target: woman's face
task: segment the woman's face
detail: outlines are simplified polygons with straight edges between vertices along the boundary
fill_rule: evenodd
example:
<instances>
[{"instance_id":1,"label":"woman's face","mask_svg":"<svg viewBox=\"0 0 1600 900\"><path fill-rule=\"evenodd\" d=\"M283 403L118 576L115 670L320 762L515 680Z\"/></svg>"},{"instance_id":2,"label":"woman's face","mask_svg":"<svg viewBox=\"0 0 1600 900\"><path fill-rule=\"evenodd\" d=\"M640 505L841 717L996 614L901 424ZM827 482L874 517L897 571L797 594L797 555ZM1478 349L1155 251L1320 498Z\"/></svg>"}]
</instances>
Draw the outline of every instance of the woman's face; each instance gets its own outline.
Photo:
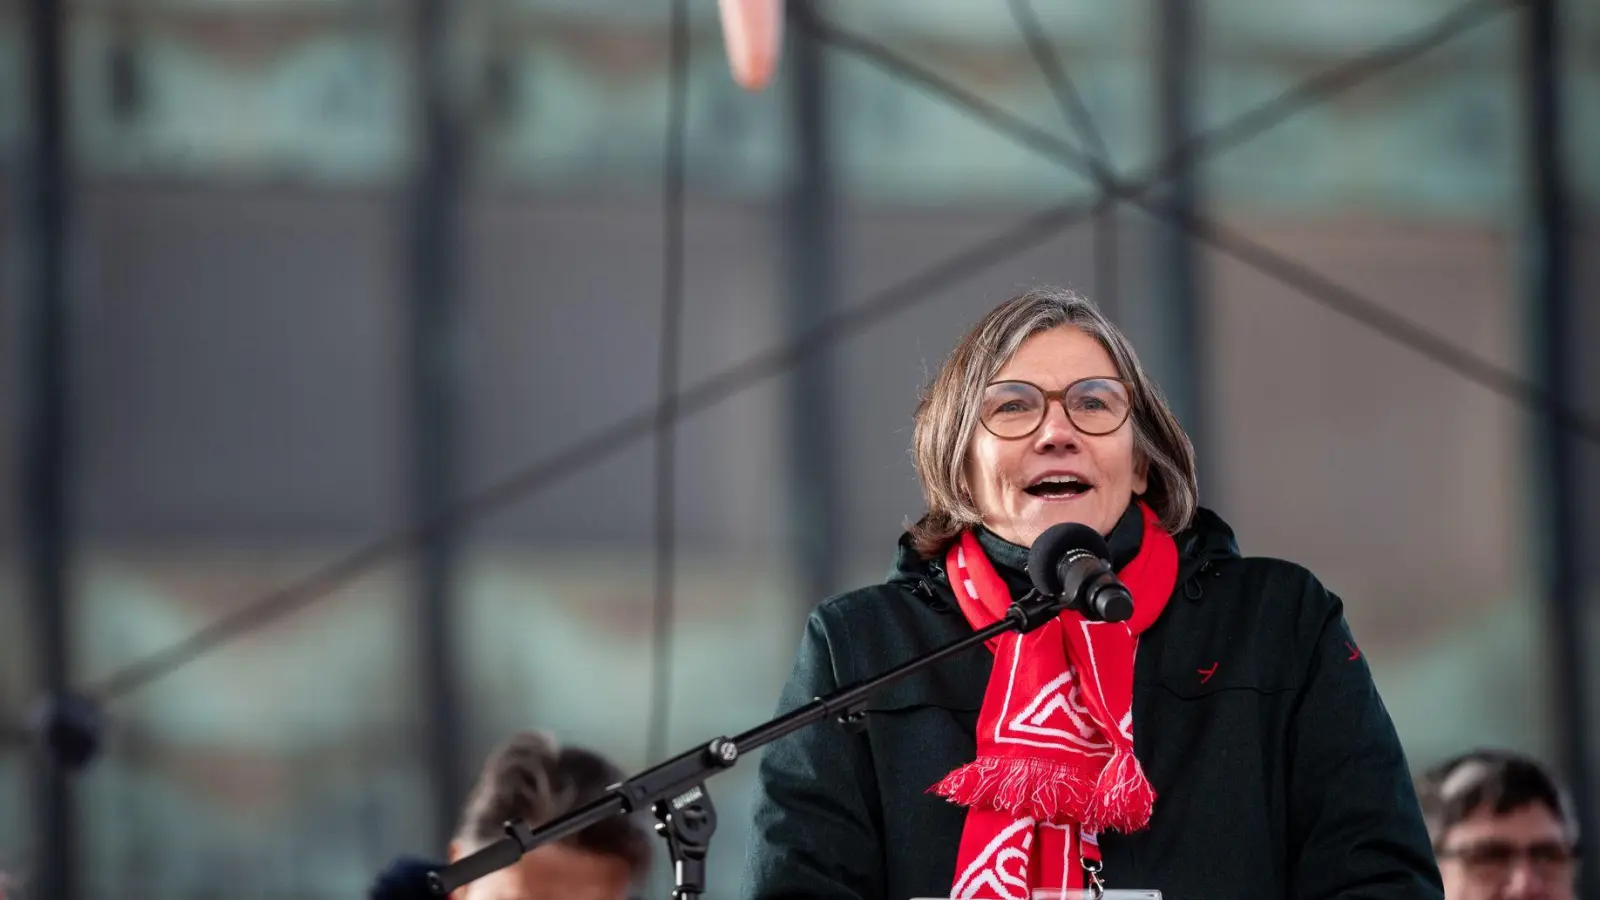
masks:
<instances>
[{"instance_id":1,"label":"woman's face","mask_svg":"<svg viewBox=\"0 0 1600 900\"><path fill-rule=\"evenodd\" d=\"M1028 547L1046 528L1064 522L1082 523L1108 535L1134 497L1147 489L1147 465L1136 458L1131 421L1106 435L1086 435L1076 429L1059 402L1050 401L1038 429L1023 438L1003 439L990 432L981 422L976 424L967 461L967 478L974 502L989 530L1014 543ZM1027 381L1047 391L1059 390L1078 380L1093 377L1118 378L1118 372L1107 350L1093 337L1075 327L1063 326L1030 336L992 381ZM1040 486L1046 478L1058 483L1055 487ZM1079 485L1058 484L1075 478Z\"/></svg>"}]
</instances>

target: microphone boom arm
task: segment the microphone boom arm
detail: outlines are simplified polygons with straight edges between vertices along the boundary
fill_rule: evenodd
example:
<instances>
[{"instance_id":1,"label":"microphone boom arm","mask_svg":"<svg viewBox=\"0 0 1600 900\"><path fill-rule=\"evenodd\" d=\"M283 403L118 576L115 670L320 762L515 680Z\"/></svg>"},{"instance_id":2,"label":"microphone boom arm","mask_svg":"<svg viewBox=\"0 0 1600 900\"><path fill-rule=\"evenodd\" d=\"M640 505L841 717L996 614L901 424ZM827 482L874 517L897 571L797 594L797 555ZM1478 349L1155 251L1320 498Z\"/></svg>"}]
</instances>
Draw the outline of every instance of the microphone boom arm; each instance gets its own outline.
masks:
<instances>
[{"instance_id":1,"label":"microphone boom arm","mask_svg":"<svg viewBox=\"0 0 1600 900\"><path fill-rule=\"evenodd\" d=\"M464 885L516 863L525 854L538 847L565 839L602 820L651 808L658 820L656 830L667 840L675 871L674 898L686 900L704 893L704 860L717 819L704 783L712 776L733 766L745 754L824 719L834 718L847 727L860 727L869 697L891 684L1008 632L1028 633L1057 616L1071 599L1045 595L1034 590L1013 602L1002 619L969 635L859 682L840 689L734 737L718 737L610 787L604 795L563 816L533 829L520 819L505 823L506 837L427 875L431 892L443 897Z\"/></svg>"}]
</instances>

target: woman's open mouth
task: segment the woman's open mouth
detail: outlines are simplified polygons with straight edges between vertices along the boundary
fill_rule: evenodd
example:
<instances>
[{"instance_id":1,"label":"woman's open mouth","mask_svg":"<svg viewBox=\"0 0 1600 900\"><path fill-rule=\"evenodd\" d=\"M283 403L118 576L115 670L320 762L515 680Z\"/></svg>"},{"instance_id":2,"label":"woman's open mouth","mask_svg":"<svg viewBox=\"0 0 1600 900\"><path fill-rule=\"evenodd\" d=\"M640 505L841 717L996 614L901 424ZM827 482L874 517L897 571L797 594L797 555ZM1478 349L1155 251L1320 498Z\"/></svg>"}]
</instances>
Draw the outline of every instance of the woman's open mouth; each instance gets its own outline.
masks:
<instances>
[{"instance_id":1,"label":"woman's open mouth","mask_svg":"<svg viewBox=\"0 0 1600 900\"><path fill-rule=\"evenodd\" d=\"M1093 485L1076 475L1048 475L1042 477L1023 490L1030 495L1049 500L1069 500L1082 496L1093 489Z\"/></svg>"}]
</instances>

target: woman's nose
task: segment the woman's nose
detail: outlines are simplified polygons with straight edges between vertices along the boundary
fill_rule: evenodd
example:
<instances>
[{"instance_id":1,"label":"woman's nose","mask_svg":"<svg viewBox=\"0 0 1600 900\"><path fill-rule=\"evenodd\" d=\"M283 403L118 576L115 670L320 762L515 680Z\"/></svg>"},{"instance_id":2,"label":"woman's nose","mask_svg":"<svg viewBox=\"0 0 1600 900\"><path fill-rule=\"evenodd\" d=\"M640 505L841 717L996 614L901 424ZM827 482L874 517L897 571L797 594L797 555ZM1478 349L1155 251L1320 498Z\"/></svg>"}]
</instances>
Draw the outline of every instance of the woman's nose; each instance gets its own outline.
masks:
<instances>
[{"instance_id":1,"label":"woman's nose","mask_svg":"<svg viewBox=\"0 0 1600 900\"><path fill-rule=\"evenodd\" d=\"M1067 414L1063 403L1053 400L1047 403L1044 417L1035 435L1036 448L1042 450L1077 446L1081 436Z\"/></svg>"}]
</instances>

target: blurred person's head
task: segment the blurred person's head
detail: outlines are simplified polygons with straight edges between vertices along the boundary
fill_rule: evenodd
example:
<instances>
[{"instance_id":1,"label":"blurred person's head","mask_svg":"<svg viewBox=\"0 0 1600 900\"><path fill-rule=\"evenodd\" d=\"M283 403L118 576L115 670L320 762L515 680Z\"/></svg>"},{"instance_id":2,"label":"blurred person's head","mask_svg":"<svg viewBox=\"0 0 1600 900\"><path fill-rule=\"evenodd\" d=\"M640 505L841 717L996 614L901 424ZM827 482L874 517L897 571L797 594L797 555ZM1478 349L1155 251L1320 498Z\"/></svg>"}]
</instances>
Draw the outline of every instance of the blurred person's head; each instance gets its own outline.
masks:
<instances>
[{"instance_id":1,"label":"blurred person's head","mask_svg":"<svg viewBox=\"0 0 1600 900\"><path fill-rule=\"evenodd\" d=\"M1446 900L1570 900L1575 896L1577 827L1571 804L1562 786L1540 763L1528 757L1507 751L1478 750L1447 761L1426 772L1419 786L1419 795L1445 887Z\"/></svg>"},{"instance_id":2,"label":"blurred person's head","mask_svg":"<svg viewBox=\"0 0 1600 900\"><path fill-rule=\"evenodd\" d=\"M943 552L962 531L981 524L1008 541L1028 547L1050 525L1077 521L1108 535L1136 497L1143 500L1172 534L1186 527L1198 507L1193 446L1124 335L1092 302L1071 291L1040 287L1022 293L993 308L958 341L916 409L912 452L928 511L910 530L916 549L928 558Z\"/></svg>"},{"instance_id":3,"label":"blurred person's head","mask_svg":"<svg viewBox=\"0 0 1600 900\"><path fill-rule=\"evenodd\" d=\"M610 786L622 780L624 774L606 759L586 749L559 746L548 734L526 731L512 736L491 753L467 801L449 853L452 862L504 837L506 821L519 818L533 828L547 823L600 796ZM454 900L623 900L648 871L651 850L649 834L632 817L614 817L592 825L564 841L535 848L515 864L469 884L454 894Z\"/></svg>"}]
</instances>

